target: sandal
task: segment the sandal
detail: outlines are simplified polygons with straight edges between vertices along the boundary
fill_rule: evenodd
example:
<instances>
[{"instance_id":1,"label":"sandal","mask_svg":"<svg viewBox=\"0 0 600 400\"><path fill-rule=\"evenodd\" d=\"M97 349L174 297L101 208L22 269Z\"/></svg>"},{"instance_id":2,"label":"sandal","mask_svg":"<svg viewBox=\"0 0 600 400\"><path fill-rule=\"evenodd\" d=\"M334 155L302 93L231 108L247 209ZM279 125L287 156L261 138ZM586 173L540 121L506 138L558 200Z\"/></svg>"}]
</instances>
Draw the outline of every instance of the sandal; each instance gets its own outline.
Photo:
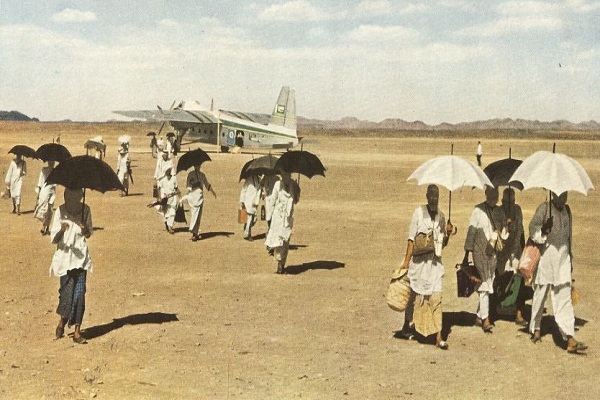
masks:
<instances>
[{"instance_id":1,"label":"sandal","mask_svg":"<svg viewBox=\"0 0 600 400\"><path fill-rule=\"evenodd\" d=\"M539 330L536 330L534 334L533 333L530 339L533 344L535 344L542 341L541 335Z\"/></svg>"},{"instance_id":2,"label":"sandal","mask_svg":"<svg viewBox=\"0 0 600 400\"><path fill-rule=\"evenodd\" d=\"M76 337L74 335L73 340L73 342L79 344L87 344L87 340L82 336Z\"/></svg>"},{"instance_id":3,"label":"sandal","mask_svg":"<svg viewBox=\"0 0 600 400\"><path fill-rule=\"evenodd\" d=\"M582 342L575 341L575 344L572 346L568 346L566 351L570 354L583 354L582 352L586 350L589 347Z\"/></svg>"},{"instance_id":4,"label":"sandal","mask_svg":"<svg viewBox=\"0 0 600 400\"><path fill-rule=\"evenodd\" d=\"M55 339L59 339L63 337L64 335L64 327L57 326L55 332Z\"/></svg>"},{"instance_id":5,"label":"sandal","mask_svg":"<svg viewBox=\"0 0 600 400\"><path fill-rule=\"evenodd\" d=\"M448 350L449 348L449 346L447 342L443 340L442 340L436 344L436 347L442 350Z\"/></svg>"},{"instance_id":6,"label":"sandal","mask_svg":"<svg viewBox=\"0 0 600 400\"><path fill-rule=\"evenodd\" d=\"M482 329L484 333L493 333L492 329L493 327L493 326L489 321L487 318L484 322L483 320Z\"/></svg>"}]
</instances>

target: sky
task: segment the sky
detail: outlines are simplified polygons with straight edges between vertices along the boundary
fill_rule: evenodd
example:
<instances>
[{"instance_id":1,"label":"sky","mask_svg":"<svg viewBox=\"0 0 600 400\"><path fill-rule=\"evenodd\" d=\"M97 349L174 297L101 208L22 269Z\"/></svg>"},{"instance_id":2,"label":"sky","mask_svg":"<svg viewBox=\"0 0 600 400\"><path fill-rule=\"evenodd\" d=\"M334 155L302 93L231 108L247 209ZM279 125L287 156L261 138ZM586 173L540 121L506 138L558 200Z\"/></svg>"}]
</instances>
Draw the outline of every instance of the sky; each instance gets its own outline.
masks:
<instances>
[{"instance_id":1,"label":"sky","mask_svg":"<svg viewBox=\"0 0 600 400\"><path fill-rule=\"evenodd\" d=\"M172 0L125 1L120 0L0 0L0 110L15 110L44 121L64 120L93 121L124 119L111 111L168 108L176 101L195 100L209 108L212 99L216 107L231 110L271 113L281 86L294 86L299 117L335 120L349 116L376 122L393 117L430 124L463 122L499 118L519 118L544 121L563 120L578 122L600 119L600 0L537 1L449 0L414 1L362 0L337 1L325 0L240 1Z\"/></svg>"}]
</instances>

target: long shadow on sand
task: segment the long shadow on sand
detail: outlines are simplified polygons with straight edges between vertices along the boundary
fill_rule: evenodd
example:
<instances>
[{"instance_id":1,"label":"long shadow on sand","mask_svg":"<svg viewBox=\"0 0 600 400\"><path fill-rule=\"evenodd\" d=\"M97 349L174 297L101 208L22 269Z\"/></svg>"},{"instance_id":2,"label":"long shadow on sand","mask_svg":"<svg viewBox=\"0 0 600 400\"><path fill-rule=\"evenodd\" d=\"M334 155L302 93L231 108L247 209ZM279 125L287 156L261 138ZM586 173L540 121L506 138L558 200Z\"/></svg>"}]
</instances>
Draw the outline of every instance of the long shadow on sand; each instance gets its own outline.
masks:
<instances>
[{"instance_id":1,"label":"long shadow on sand","mask_svg":"<svg viewBox=\"0 0 600 400\"><path fill-rule=\"evenodd\" d=\"M232 232L219 231L215 232L204 232L201 234L202 240L210 239L214 237L223 236L228 237L235 234Z\"/></svg>"},{"instance_id":2,"label":"long shadow on sand","mask_svg":"<svg viewBox=\"0 0 600 400\"><path fill-rule=\"evenodd\" d=\"M285 273L289 275L296 275L305 272L309 270L319 269L326 270L331 270L345 267L346 264L335 261L325 261L321 260L319 261L315 261L298 265L285 266Z\"/></svg>"},{"instance_id":3,"label":"long shadow on sand","mask_svg":"<svg viewBox=\"0 0 600 400\"><path fill-rule=\"evenodd\" d=\"M82 334L88 339L93 339L104 335L114 330L121 328L126 325L153 324L160 324L170 322L179 321L176 314L170 314L158 312L153 312L151 313L130 315L122 318L113 319L113 321L109 323L95 326L82 330Z\"/></svg>"}]
</instances>

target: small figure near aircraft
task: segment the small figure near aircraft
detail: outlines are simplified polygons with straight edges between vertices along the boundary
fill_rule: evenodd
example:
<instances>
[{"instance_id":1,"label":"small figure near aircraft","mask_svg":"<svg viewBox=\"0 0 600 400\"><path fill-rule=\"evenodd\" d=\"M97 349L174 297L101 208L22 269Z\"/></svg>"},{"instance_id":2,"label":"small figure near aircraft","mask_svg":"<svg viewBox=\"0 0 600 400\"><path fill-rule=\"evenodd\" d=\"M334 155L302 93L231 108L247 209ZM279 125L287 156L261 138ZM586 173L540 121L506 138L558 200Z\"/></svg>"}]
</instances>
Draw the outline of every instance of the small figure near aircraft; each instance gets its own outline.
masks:
<instances>
[{"instance_id":1,"label":"small figure near aircraft","mask_svg":"<svg viewBox=\"0 0 600 400\"><path fill-rule=\"evenodd\" d=\"M176 140L180 143L186 135L191 140L220 146L222 152L228 152L230 148L278 148L285 149L293 147L298 144L295 96L295 90L285 85L281 90L272 114L261 114L222 110L202 109L197 102L193 104L182 102L177 106L169 110L165 110L160 107L156 110L126 111L114 111L114 113L133 118L141 118L149 121L168 122L176 132Z\"/></svg>"}]
</instances>

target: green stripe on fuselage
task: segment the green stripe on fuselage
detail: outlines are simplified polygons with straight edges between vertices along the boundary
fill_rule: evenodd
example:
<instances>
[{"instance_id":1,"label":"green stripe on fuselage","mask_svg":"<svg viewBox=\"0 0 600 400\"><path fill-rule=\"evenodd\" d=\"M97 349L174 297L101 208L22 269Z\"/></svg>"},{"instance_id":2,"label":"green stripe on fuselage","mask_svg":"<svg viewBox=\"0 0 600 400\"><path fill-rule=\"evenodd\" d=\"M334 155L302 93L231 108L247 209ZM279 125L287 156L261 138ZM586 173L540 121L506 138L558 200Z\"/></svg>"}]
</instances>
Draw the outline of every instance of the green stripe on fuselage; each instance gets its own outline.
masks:
<instances>
[{"instance_id":1,"label":"green stripe on fuselage","mask_svg":"<svg viewBox=\"0 0 600 400\"><path fill-rule=\"evenodd\" d=\"M287 139L297 139L297 136L276 132L271 130L259 128L253 126L236 123L231 121L227 121L221 118L221 123L224 128L230 128L236 130L241 130L245 132L251 132L274 136L283 137Z\"/></svg>"}]
</instances>

